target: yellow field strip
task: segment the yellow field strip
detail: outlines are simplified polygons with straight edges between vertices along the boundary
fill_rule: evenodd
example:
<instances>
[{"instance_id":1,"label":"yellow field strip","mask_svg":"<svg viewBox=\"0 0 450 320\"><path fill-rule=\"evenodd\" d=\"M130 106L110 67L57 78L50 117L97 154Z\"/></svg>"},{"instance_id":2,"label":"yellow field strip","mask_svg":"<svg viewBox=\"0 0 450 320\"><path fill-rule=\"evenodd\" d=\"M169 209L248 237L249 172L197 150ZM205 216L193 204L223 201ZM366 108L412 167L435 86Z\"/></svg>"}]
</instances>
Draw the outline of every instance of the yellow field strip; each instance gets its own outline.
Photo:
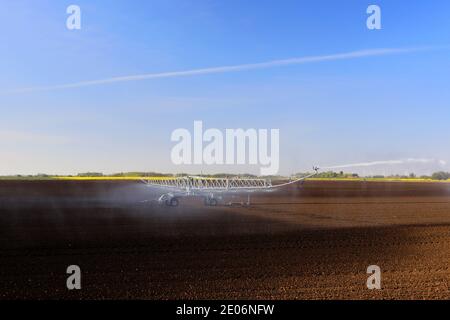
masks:
<instances>
[{"instance_id":1,"label":"yellow field strip","mask_svg":"<svg viewBox=\"0 0 450 320\"><path fill-rule=\"evenodd\" d=\"M67 176L65 177L59 176L55 177L51 177L54 179L59 180L64 180L85 181L93 181L100 180L98 181L109 180L119 180L117 181L126 180L173 180L177 178L173 177L123 177L73 177Z\"/></svg>"},{"instance_id":2,"label":"yellow field strip","mask_svg":"<svg viewBox=\"0 0 450 320\"><path fill-rule=\"evenodd\" d=\"M436 183L450 183L450 180L436 180L415 178L407 179L397 178L399 179L394 178L388 179L390 178L309 178L306 180L313 181L362 181L385 182L413 182ZM162 177L98 177L80 177L60 176L52 177L52 179L59 180L86 181L124 181L128 180L131 181L148 180L152 181L159 180L173 180L177 178L172 176ZM209 179L206 176L205 179Z\"/></svg>"}]
</instances>

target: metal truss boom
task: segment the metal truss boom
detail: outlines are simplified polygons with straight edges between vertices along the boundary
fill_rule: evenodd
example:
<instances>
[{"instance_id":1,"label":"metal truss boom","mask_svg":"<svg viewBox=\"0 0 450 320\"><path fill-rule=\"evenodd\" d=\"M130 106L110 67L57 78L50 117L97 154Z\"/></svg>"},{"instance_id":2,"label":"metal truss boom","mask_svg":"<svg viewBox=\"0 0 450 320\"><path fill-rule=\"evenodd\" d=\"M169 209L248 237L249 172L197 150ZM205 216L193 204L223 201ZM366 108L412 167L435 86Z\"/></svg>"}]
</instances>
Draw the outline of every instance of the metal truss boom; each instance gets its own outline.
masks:
<instances>
[{"instance_id":1,"label":"metal truss boom","mask_svg":"<svg viewBox=\"0 0 450 320\"><path fill-rule=\"evenodd\" d=\"M234 178L230 179L226 178L209 178L194 176L190 176L188 177L164 178L144 181L147 185L166 188L171 188L181 190L186 190L199 191L203 190L218 191L260 189L266 189L272 187L271 179L241 178Z\"/></svg>"}]
</instances>

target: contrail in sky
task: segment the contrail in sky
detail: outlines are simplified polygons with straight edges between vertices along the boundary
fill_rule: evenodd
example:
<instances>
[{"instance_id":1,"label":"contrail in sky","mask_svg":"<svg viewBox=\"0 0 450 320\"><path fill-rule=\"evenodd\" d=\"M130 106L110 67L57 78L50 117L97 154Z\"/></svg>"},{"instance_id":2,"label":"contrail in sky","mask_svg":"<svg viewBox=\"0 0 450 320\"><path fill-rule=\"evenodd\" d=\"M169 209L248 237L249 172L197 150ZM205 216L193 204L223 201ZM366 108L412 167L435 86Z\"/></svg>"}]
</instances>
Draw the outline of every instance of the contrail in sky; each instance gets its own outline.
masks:
<instances>
[{"instance_id":1,"label":"contrail in sky","mask_svg":"<svg viewBox=\"0 0 450 320\"><path fill-rule=\"evenodd\" d=\"M344 53L325 55L301 57L248 64L233 65L189 70L135 75L124 76L107 78L103 79L77 82L72 83L48 86L22 88L7 92L13 94L40 91L46 91L75 88L99 85L122 82L137 81L162 78L174 78L190 76L226 73L278 67L328 61L345 60L375 56L380 56L414 52L433 49L438 47L420 47L418 48L395 48L373 49L355 51Z\"/></svg>"},{"instance_id":2,"label":"contrail in sky","mask_svg":"<svg viewBox=\"0 0 450 320\"><path fill-rule=\"evenodd\" d=\"M429 159L424 158L420 159L410 158L409 159L397 160L376 161L370 162L359 163L340 165L336 166L320 167L322 169L336 169L356 167L367 167L379 165L397 165L402 164L423 163L421 164L437 163L442 166L446 165L448 163L447 162L443 160Z\"/></svg>"}]
</instances>

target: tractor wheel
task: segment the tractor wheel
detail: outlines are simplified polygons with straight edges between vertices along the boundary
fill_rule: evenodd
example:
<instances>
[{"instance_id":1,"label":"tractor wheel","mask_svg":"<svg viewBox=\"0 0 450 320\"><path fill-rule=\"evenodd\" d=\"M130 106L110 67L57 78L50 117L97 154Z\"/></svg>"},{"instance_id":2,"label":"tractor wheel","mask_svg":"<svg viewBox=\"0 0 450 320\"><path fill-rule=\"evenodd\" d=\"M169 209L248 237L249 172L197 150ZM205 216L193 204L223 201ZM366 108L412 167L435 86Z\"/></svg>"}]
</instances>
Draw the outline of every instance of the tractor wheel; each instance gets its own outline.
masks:
<instances>
[{"instance_id":1,"label":"tractor wheel","mask_svg":"<svg viewBox=\"0 0 450 320\"><path fill-rule=\"evenodd\" d=\"M179 204L179 202L177 198L171 198L169 204L170 202L170 206L175 207L177 207Z\"/></svg>"}]
</instances>

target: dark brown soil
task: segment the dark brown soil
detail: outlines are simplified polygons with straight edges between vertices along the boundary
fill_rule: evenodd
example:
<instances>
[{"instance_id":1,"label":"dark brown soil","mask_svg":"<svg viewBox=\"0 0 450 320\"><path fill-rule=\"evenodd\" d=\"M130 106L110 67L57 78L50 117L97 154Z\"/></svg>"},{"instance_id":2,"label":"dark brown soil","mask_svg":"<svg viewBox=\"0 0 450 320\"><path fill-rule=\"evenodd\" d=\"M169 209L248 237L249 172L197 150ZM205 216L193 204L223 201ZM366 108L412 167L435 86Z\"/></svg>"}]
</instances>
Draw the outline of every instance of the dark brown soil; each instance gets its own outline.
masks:
<instances>
[{"instance_id":1,"label":"dark brown soil","mask_svg":"<svg viewBox=\"0 0 450 320\"><path fill-rule=\"evenodd\" d=\"M158 198L159 193L136 182L0 181L0 299L117 299L183 299L412 299L450 299L450 184L428 183L328 182L312 181L274 193L252 195L252 207L204 207L201 199L181 199L179 208L164 208L142 200ZM82 289L74 292L66 289L66 267L75 264L82 269ZM367 290L367 266L376 264L382 269L382 290ZM226 198L222 202L239 202L240 197Z\"/></svg>"}]
</instances>

